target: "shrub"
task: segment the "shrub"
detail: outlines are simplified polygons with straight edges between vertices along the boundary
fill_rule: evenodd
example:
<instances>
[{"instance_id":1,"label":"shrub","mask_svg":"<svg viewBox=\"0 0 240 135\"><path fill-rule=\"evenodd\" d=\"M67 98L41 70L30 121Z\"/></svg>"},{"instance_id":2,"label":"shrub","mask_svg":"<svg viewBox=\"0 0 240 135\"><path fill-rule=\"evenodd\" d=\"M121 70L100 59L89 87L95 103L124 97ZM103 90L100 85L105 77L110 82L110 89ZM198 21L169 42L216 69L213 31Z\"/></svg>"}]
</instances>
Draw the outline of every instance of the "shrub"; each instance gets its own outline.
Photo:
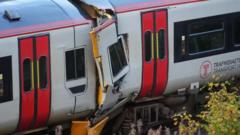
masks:
<instances>
[{"instance_id":1,"label":"shrub","mask_svg":"<svg viewBox=\"0 0 240 135\"><path fill-rule=\"evenodd\" d=\"M181 115L177 118L176 116L174 119L175 123L173 124L178 125L179 123L179 133L182 134L186 134L193 135L198 129L202 129L206 131L209 135L240 135L240 99L238 94L239 92L238 87L236 82L235 84L233 79L231 82L225 81L227 82L217 83L210 83L204 88L209 92L209 96L207 96L208 100L207 104L204 106L204 110L202 111L193 118L190 114L185 113Z\"/></svg>"}]
</instances>

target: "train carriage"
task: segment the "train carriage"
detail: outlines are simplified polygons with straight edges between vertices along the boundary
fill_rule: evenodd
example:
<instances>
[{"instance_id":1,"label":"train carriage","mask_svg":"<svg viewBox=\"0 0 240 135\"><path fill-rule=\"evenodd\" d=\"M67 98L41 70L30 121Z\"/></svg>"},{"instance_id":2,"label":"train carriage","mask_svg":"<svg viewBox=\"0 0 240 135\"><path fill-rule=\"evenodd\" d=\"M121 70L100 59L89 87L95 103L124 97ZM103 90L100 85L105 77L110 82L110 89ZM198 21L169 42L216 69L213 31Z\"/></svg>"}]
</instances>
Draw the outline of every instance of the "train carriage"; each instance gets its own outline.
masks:
<instances>
[{"instance_id":1,"label":"train carriage","mask_svg":"<svg viewBox=\"0 0 240 135\"><path fill-rule=\"evenodd\" d=\"M110 0L115 9L118 27L118 34L127 35L127 43L129 51L129 61L130 71L124 79L121 87L126 94L133 91L139 91L141 97L155 97L172 93L178 90L199 88L200 85L210 81L213 75L218 75L223 76L222 79L232 76L239 70L238 62L239 54L238 48L239 34L239 12L238 1L216 1L194 0L160 1L147 1L143 0L129 1L124 1Z\"/></svg>"},{"instance_id":2,"label":"train carriage","mask_svg":"<svg viewBox=\"0 0 240 135\"><path fill-rule=\"evenodd\" d=\"M95 109L95 89L96 79L94 63L92 55L90 40L88 33L91 29L92 25L92 21L85 17L84 13L78 9L71 3L67 1L57 1L45 0L41 1L33 0L22 0L18 1L0 1L0 68L1 93L0 100L0 118L0 130L1 134L28 130L47 126L45 125L60 123L72 119L72 117L82 116L83 117Z\"/></svg>"},{"instance_id":3,"label":"train carriage","mask_svg":"<svg viewBox=\"0 0 240 135\"><path fill-rule=\"evenodd\" d=\"M240 37L239 33L240 29L239 17L239 7L236 0L228 1L183 0L171 1L148 1L144 0L124 1L110 0L116 12L118 34L124 36L128 50L129 66L129 71L122 81L120 90L126 98L131 92L137 92L139 96L136 101L137 106L131 106L128 112L128 121L135 123L141 118L147 125L152 126L161 123L161 117L165 115L168 117L176 110L173 106L177 107L184 102L189 102L181 96L188 93L198 93L201 86L217 78L224 80L228 79L233 76L238 76L240 68L239 65L239 50L238 46Z\"/></svg>"},{"instance_id":4,"label":"train carriage","mask_svg":"<svg viewBox=\"0 0 240 135\"><path fill-rule=\"evenodd\" d=\"M101 1L81 0L21 0L15 1L5 0L0 2L0 126L0 133L5 134L32 130L60 124L81 118L89 120L79 122L87 128L79 128L73 124L72 134L81 134L95 129L99 133L108 119L117 119L114 124L121 127L125 120L136 123L141 118L146 126L161 125L163 117L170 117L175 108L186 103L191 94L198 94L200 87L210 81L216 76L220 76L223 81L230 77L239 75L240 63L239 45L240 41L240 1L236 0L123 0L105 0ZM126 110L125 105L128 105Z\"/></svg>"}]
</instances>

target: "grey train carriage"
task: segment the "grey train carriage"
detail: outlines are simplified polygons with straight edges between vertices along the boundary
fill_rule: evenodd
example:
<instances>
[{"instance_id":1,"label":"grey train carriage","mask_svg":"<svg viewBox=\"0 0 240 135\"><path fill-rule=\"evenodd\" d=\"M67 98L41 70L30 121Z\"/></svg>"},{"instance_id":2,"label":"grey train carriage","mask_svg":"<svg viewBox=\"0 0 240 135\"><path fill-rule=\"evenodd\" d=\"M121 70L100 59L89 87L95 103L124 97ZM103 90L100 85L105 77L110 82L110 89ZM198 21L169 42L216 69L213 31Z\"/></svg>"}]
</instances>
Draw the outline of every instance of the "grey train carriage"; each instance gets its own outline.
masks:
<instances>
[{"instance_id":1,"label":"grey train carriage","mask_svg":"<svg viewBox=\"0 0 240 135\"><path fill-rule=\"evenodd\" d=\"M133 114L131 118L134 122L140 117L147 117L144 122L152 124L159 122L159 115L158 111L168 106L161 107L163 103L159 103L158 99L162 99L176 93L186 92L197 92L200 86L212 80L212 76L216 75L226 79L232 76L239 75L240 67L240 0L234 0L113 0L105 0L101 2L86 0L20 0L16 1L8 0L2 0L0 5L0 134L6 134L32 130L65 123L78 118L86 118L91 114L101 114L115 107L122 101L126 104L133 100L124 100L133 96L137 106L130 109ZM179 101L177 99L171 98L169 106Z\"/></svg>"},{"instance_id":2,"label":"grey train carriage","mask_svg":"<svg viewBox=\"0 0 240 135\"><path fill-rule=\"evenodd\" d=\"M96 74L92 55L90 39L88 33L91 29L92 25L92 21L84 17L83 13L76 7L68 1L34 0L7 1L0 1L0 77L1 85L0 89L1 93L0 98L0 134L23 131L43 127L47 125L57 124L72 119L74 113L83 116L95 109L95 102Z\"/></svg>"}]
</instances>

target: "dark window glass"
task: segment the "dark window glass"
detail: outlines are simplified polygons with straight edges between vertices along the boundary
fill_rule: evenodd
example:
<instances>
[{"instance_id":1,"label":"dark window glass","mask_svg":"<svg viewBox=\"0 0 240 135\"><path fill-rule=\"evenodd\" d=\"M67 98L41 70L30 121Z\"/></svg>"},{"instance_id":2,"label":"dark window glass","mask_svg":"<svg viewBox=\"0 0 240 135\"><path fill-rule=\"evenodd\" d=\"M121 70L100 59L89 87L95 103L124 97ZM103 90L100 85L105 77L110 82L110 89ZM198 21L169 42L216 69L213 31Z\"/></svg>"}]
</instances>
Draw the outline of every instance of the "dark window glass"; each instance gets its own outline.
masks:
<instances>
[{"instance_id":1,"label":"dark window glass","mask_svg":"<svg viewBox=\"0 0 240 135\"><path fill-rule=\"evenodd\" d=\"M160 59L164 59L165 55L165 32L163 29L159 31L158 34L158 51L159 55L158 53Z\"/></svg>"},{"instance_id":2,"label":"dark window glass","mask_svg":"<svg viewBox=\"0 0 240 135\"><path fill-rule=\"evenodd\" d=\"M10 101L13 99L12 94L12 65L11 56L7 56L9 57L4 57L0 58L0 103Z\"/></svg>"},{"instance_id":3,"label":"dark window glass","mask_svg":"<svg viewBox=\"0 0 240 135\"><path fill-rule=\"evenodd\" d=\"M29 59L25 59L23 63L23 70L24 84L24 91L26 92L31 91L32 87L31 82L32 82L32 78L31 65L31 60Z\"/></svg>"},{"instance_id":4,"label":"dark window glass","mask_svg":"<svg viewBox=\"0 0 240 135\"><path fill-rule=\"evenodd\" d=\"M80 49L76 50L76 66L77 74L77 78L80 78L85 76L85 59L84 55L85 57L84 53L84 49Z\"/></svg>"},{"instance_id":5,"label":"dark window glass","mask_svg":"<svg viewBox=\"0 0 240 135\"><path fill-rule=\"evenodd\" d=\"M218 49L223 48L225 43L224 28L223 22L218 22L210 23L212 22L209 22L205 23L197 23L190 25L189 31L190 30L189 38L188 42L189 41L188 45L189 47L189 53L191 54L198 53L215 50Z\"/></svg>"},{"instance_id":6,"label":"dark window glass","mask_svg":"<svg viewBox=\"0 0 240 135\"><path fill-rule=\"evenodd\" d=\"M151 60L152 52L152 33L149 31L148 31L144 33L144 39L145 53L145 61L150 61Z\"/></svg>"},{"instance_id":7,"label":"dark window glass","mask_svg":"<svg viewBox=\"0 0 240 135\"><path fill-rule=\"evenodd\" d=\"M47 58L44 56L42 56L39 61L39 74L40 78L39 76L40 81L39 79L40 85L40 89L43 89L47 87L47 80L48 82L47 77Z\"/></svg>"},{"instance_id":8,"label":"dark window glass","mask_svg":"<svg viewBox=\"0 0 240 135\"><path fill-rule=\"evenodd\" d=\"M81 78L85 76L85 58L84 49L82 48L80 49L79 49L68 51L66 53L66 72L67 80L71 80Z\"/></svg>"},{"instance_id":9,"label":"dark window glass","mask_svg":"<svg viewBox=\"0 0 240 135\"><path fill-rule=\"evenodd\" d=\"M233 43L236 45L240 45L240 17L237 17L239 18L234 19L233 26Z\"/></svg>"},{"instance_id":10,"label":"dark window glass","mask_svg":"<svg viewBox=\"0 0 240 135\"><path fill-rule=\"evenodd\" d=\"M67 51L66 54L66 74L67 80L75 79L75 62L74 51Z\"/></svg>"},{"instance_id":11,"label":"dark window glass","mask_svg":"<svg viewBox=\"0 0 240 135\"><path fill-rule=\"evenodd\" d=\"M191 25L190 26L190 34L199 33L213 31L221 29L223 29L223 23L221 22L208 22L206 23L195 23Z\"/></svg>"},{"instance_id":12,"label":"dark window glass","mask_svg":"<svg viewBox=\"0 0 240 135\"><path fill-rule=\"evenodd\" d=\"M79 93L84 92L84 91L86 87L86 85L80 85L82 86L78 86L69 88L72 93L75 94Z\"/></svg>"},{"instance_id":13,"label":"dark window glass","mask_svg":"<svg viewBox=\"0 0 240 135\"><path fill-rule=\"evenodd\" d=\"M127 61L125 55L123 46L121 38L120 40L119 38L118 42L109 47L109 51L110 55L111 63L113 76L115 76L127 65Z\"/></svg>"}]
</instances>

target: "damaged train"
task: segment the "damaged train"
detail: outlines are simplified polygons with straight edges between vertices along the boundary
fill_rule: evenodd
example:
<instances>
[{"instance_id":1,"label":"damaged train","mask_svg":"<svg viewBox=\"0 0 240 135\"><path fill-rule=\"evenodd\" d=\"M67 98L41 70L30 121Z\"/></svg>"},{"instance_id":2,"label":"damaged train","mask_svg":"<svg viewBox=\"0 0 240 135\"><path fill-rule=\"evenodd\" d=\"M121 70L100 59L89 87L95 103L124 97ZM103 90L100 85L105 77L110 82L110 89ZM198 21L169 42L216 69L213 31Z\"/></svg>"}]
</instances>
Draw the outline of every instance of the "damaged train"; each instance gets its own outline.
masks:
<instances>
[{"instance_id":1,"label":"damaged train","mask_svg":"<svg viewBox=\"0 0 240 135\"><path fill-rule=\"evenodd\" d=\"M224 79L240 74L240 1L234 0L100 0L2 0L0 5L0 133L3 134L35 132L65 123L71 127L73 134L99 134L105 123L113 119L118 119L115 125L116 131L123 127L124 120L128 119L133 122L142 119L146 126L161 124L162 118L170 116L174 112L174 108L186 102L191 94L197 95L201 86L212 80L212 75L220 75Z\"/></svg>"}]
</instances>

